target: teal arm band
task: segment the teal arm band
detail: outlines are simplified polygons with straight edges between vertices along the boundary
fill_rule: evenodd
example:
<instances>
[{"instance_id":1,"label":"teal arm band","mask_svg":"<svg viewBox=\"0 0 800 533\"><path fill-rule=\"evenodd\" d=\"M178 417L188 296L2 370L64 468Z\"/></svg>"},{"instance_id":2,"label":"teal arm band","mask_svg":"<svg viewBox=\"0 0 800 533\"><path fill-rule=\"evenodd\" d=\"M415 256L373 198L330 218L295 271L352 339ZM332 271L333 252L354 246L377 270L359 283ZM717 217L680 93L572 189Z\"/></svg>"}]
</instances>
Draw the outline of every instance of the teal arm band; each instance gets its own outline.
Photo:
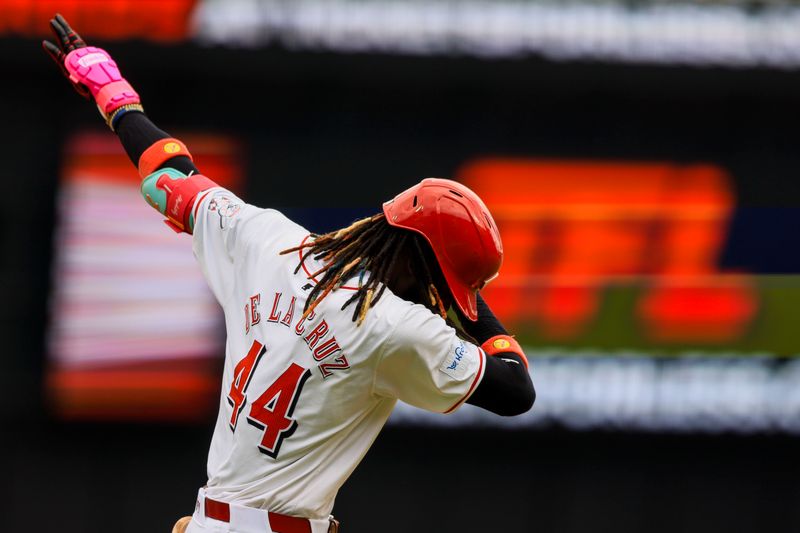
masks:
<instances>
[{"instance_id":1,"label":"teal arm band","mask_svg":"<svg viewBox=\"0 0 800 533\"><path fill-rule=\"evenodd\" d=\"M215 182L202 175L196 174L189 176L173 168L165 168L155 171L143 179L141 186L141 194L150 205L166 217L166 224L177 232L192 233L194 228L194 217L192 208L199 193L218 186Z\"/></svg>"}]
</instances>

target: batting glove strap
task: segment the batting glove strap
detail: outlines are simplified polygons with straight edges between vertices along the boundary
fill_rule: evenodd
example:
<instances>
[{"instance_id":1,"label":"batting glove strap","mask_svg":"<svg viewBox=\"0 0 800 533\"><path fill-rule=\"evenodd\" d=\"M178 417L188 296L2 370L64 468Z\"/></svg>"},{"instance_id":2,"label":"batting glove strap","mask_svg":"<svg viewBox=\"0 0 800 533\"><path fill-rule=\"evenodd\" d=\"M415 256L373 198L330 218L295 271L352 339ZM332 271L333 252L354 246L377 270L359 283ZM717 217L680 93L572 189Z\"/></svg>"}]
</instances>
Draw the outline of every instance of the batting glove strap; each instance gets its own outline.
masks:
<instances>
[{"instance_id":1,"label":"batting glove strap","mask_svg":"<svg viewBox=\"0 0 800 533\"><path fill-rule=\"evenodd\" d=\"M508 353L514 354L520 357L527 368L529 367L529 363L519 343L512 337L508 335L498 335L489 339L482 344L481 347L488 356L494 356L499 354Z\"/></svg>"},{"instance_id":2,"label":"batting glove strap","mask_svg":"<svg viewBox=\"0 0 800 533\"><path fill-rule=\"evenodd\" d=\"M193 206L200 193L218 186L215 182L202 175L196 174L189 176L169 167L157 171L146 177L141 184L141 194L150 205L166 217L165 223L177 233L184 232L192 234L194 226Z\"/></svg>"}]
</instances>

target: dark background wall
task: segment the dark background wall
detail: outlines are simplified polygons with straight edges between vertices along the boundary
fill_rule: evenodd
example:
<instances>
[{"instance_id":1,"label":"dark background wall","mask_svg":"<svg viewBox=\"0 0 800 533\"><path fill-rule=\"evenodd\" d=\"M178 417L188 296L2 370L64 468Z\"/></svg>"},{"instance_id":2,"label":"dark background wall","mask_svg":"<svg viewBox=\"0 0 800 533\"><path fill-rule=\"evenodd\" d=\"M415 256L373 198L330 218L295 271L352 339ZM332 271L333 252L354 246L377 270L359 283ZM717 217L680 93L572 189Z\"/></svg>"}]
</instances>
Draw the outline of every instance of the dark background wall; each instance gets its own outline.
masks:
<instances>
[{"instance_id":1,"label":"dark background wall","mask_svg":"<svg viewBox=\"0 0 800 533\"><path fill-rule=\"evenodd\" d=\"M492 61L473 59L291 53L273 48L257 51L155 46L132 42L108 44L156 122L169 131L199 129L234 133L247 146L247 199L252 203L294 210L311 207L321 209L308 225L322 227L339 224L343 207L367 211L423 175L452 176L467 158L487 154L614 159L709 161L723 165L734 175L740 206L725 256L728 265L763 273L799 271L797 118L800 107L800 73L769 70L721 70L544 62L536 59ZM523 432L457 431L389 428L341 492L336 509L347 531L796 531L800 529L798 440L785 436L710 436L567 432L556 428ZM42 385L54 211L61 144L70 132L87 127L102 128L94 109L73 94L32 40L1 40L0 45L0 179L5 195L0 226L4 304L0 309L0 423L0 471L8 473L0 486L0 514L4 531L168 531L173 519L191 512L196 488L203 483L205 457L213 419L206 426L71 424L55 421L44 407Z\"/></svg>"}]
</instances>

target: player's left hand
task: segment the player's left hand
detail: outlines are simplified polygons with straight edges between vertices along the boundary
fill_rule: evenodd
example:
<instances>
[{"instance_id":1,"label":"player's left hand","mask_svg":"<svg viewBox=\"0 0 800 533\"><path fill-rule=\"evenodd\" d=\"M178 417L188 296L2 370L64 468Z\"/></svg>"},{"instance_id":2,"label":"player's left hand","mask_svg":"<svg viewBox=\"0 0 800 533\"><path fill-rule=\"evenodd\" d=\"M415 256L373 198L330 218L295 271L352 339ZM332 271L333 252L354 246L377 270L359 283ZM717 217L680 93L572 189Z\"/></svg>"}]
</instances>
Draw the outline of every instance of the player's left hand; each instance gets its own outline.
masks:
<instances>
[{"instance_id":1,"label":"player's left hand","mask_svg":"<svg viewBox=\"0 0 800 533\"><path fill-rule=\"evenodd\" d=\"M56 14L54 18L50 20L50 26L55 38L56 44L47 40L42 41L43 48L53 60L78 93L87 99L91 98L91 93L87 87L83 84L72 80L65 64L66 56L71 52L78 49L87 47L85 41L72 29L64 18L60 14Z\"/></svg>"},{"instance_id":2,"label":"player's left hand","mask_svg":"<svg viewBox=\"0 0 800 533\"><path fill-rule=\"evenodd\" d=\"M83 96L94 98L101 115L112 130L121 116L130 111L142 111L139 95L121 74L117 65L109 53L100 48L89 46L69 25L63 17L57 14L49 23L56 38L56 44L49 41L42 41L43 48L57 64L62 72L69 80L77 92Z\"/></svg>"}]
</instances>

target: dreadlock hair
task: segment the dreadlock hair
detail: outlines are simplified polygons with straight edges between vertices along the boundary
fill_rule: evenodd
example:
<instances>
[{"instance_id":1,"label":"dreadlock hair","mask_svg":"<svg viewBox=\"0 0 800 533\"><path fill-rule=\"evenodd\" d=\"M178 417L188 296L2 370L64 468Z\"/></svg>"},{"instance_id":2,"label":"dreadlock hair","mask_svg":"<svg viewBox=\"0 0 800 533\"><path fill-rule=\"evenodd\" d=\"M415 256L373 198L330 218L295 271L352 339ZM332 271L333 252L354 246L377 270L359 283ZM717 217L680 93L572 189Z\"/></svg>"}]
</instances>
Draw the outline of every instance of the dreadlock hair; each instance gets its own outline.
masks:
<instances>
[{"instance_id":1,"label":"dreadlock hair","mask_svg":"<svg viewBox=\"0 0 800 533\"><path fill-rule=\"evenodd\" d=\"M300 261L295 271L295 275L309 256L324 262L325 266L308 276L310 280L324 274L311 291L304 307L303 319L310 315L323 299L358 274L358 289L342 306L342 310L355 303L352 320L359 325L364 321L368 310L380 300L389 282L405 264L398 260L404 257L411 257L413 271L423 273L423 283L417 283L419 293L416 300L444 318L446 314L445 305L433 279L443 279L430 247L423 237L411 231L391 226L383 213L359 220L348 227L315 237L298 246L282 251L281 255L301 251Z\"/></svg>"}]
</instances>

